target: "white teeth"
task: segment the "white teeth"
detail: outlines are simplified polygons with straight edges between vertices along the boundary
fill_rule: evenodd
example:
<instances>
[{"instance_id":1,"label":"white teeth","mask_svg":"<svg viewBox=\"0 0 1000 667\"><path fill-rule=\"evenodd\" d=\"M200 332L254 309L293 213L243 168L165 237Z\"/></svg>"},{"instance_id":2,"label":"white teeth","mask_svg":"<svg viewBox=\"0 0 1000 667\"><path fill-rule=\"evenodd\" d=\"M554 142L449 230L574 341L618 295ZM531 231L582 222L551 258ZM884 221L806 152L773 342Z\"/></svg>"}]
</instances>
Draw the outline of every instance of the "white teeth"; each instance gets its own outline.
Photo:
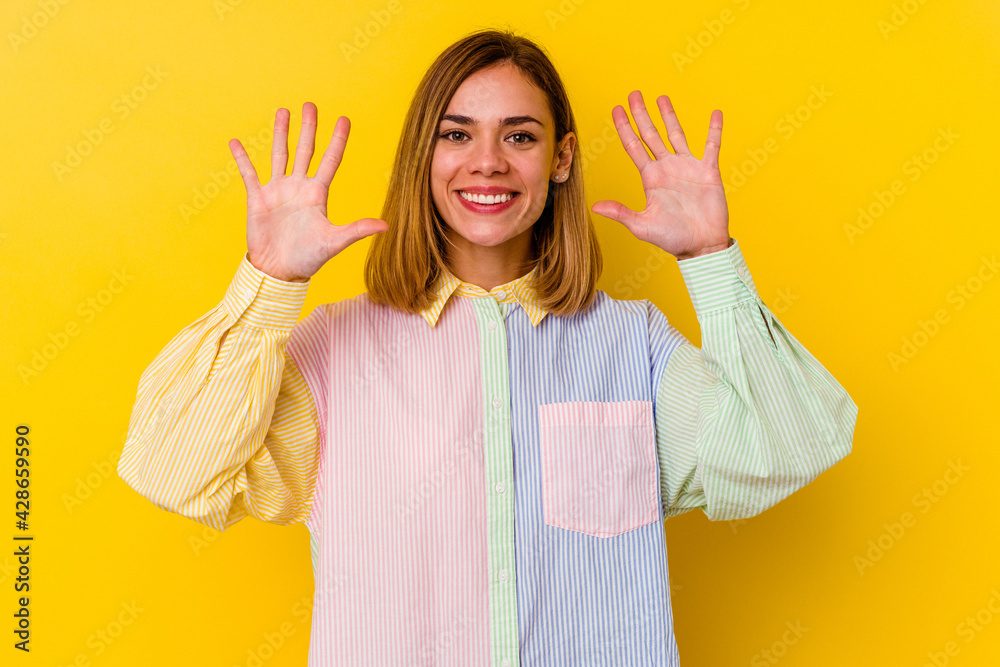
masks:
<instances>
[{"instance_id":1,"label":"white teeth","mask_svg":"<svg viewBox=\"0 0 1000 667\"><path fill-rule=\"evenodd\" d=\"M460 196L469 201L481 204L487 204L489 205L501 203L508 201L513 198L515 193L506 193L499 195L486 195L467 193L463 191L459 191Z\"/></svg>"}]
</instances>

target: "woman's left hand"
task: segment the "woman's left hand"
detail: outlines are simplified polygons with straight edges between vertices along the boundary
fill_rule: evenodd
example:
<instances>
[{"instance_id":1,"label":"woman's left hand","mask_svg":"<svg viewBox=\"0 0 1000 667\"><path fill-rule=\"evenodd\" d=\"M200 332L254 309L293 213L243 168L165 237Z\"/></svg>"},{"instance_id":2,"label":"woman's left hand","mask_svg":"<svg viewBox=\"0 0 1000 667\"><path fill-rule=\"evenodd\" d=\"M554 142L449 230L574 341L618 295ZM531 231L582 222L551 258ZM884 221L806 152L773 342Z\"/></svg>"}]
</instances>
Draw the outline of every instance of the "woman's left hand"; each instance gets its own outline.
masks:
<instances>
[{"instance_id":1,"label":"woman's left hand","mask_svg":"<svg viewBox=\"0 0 1000 667\"><path fill-rule=\"evenodd\" d=\"M652 243L681 260L729 248L728 210L718 162L722 125L722 111L712 111L704 155L700 161L691 154L683 131L668 96L660 96L657 101L673 153L667 149L651 120L640 92L634 90L629 96L630 107L641 137L641 142L632 128L625 110L619 105L613 109L612 116L624 148L639 171L646 199L645 209L637 213L615 200L600 200L591 207L593 212L620 222L639 239ZM649 147L654 157L649 157L643 144Z\"/></svg>"}]
</instances>

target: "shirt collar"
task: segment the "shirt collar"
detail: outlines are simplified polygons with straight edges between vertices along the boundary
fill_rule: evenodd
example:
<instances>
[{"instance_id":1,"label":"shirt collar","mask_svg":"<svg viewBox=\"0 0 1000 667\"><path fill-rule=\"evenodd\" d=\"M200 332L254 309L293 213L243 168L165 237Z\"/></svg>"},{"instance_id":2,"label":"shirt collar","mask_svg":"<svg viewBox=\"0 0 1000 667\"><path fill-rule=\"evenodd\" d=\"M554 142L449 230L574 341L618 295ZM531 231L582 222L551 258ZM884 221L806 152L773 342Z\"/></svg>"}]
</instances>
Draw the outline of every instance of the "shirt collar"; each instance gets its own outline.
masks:
<instances>
[{"instance_id":1,"label":"shirt collar","mask_svg":"<svg viewBox=\"0 0 1000 667\"><path fill-rule=\"evenodd\" d=\"M420 313L433 328L435 326L446 303L455 294L468 297L493 297L500 303L519 303L525 311L533 326L537 326L548 312L539 305L536 293L532 286L532 280L538 267L533 267L530 272L514 280L487 291L482 287L463 282L446 268L442 267L442 273L435 284L436 297L428 307Z\"/></svg>"}]
</instances>

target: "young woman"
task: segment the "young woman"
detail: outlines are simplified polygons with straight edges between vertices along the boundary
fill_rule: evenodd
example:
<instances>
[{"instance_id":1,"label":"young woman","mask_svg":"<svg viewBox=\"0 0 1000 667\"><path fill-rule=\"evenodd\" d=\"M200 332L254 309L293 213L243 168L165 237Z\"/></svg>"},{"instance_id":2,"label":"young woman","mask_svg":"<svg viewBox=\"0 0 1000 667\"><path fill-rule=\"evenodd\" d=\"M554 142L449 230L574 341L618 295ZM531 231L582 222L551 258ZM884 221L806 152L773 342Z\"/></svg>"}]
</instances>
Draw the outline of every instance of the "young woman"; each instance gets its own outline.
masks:
<instances>
[{"instance_id":1,"label":"young woman","mask_svg":"<svg viewBox=\"0 0 1000 667\"><path fill-rule=\"evenodd\" d=\"M620 106L612 112L623 145L639 171L648 203L641 213L607 200L591 207L677 258L702 326L703 348L690 345L649 301L619 301L596 289L602 259L586 207L573 113L559 76L544 53L526 38L484 30L453 44L435 60L417 89L406 119L382 216L337 226L327 216L327 191L344 155L350 123L342 116L312 178L307 175L314 149L318 110L307 102L292 171L286 175L289 112L280 108L276 117L270 182L263 186L239 141L229 142L248 194L247 251L222 302L174 338L143 374L118 472L125 481L159 506L222 530L248 514L280 525L303 521L311 533L315 592L309 665L458 665L463 666L676 665L663 519L699 507L714 521L754 516L797 490L849 453L857 409L844 389L780 324L758 296L737 243L729 237L727 209L718 162L723 116L713 111L704 158L693 157L668 97L656 100L673 153L662 142L637 91L628 97L638 136ZM349 244L373 234L363 295L319 307L297 324L311 276Z\"/></svg>"}]
</instances>

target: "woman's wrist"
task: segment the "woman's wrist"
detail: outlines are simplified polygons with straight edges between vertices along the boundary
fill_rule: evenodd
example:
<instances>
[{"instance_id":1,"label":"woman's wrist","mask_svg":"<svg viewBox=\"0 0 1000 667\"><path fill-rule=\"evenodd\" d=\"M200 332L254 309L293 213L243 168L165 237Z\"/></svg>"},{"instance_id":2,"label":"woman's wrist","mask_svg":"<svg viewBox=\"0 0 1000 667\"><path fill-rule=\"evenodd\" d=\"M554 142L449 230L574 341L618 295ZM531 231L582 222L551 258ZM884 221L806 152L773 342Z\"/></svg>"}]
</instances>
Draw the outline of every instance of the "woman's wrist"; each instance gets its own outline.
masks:
<instances>
[{"instance_id":1,"label":"woman's wrist","mask_svg":"<svg viewBox=\"0 0 1000 667\"><path fill-rule=\"evenodd\" d=\"M695 251L688 253L678 254L676 257L678 261L682 261L709 254L725 250L732 246L733 240L731 236L725 243L707 246Z\"/></svg>"}]
</instances>

